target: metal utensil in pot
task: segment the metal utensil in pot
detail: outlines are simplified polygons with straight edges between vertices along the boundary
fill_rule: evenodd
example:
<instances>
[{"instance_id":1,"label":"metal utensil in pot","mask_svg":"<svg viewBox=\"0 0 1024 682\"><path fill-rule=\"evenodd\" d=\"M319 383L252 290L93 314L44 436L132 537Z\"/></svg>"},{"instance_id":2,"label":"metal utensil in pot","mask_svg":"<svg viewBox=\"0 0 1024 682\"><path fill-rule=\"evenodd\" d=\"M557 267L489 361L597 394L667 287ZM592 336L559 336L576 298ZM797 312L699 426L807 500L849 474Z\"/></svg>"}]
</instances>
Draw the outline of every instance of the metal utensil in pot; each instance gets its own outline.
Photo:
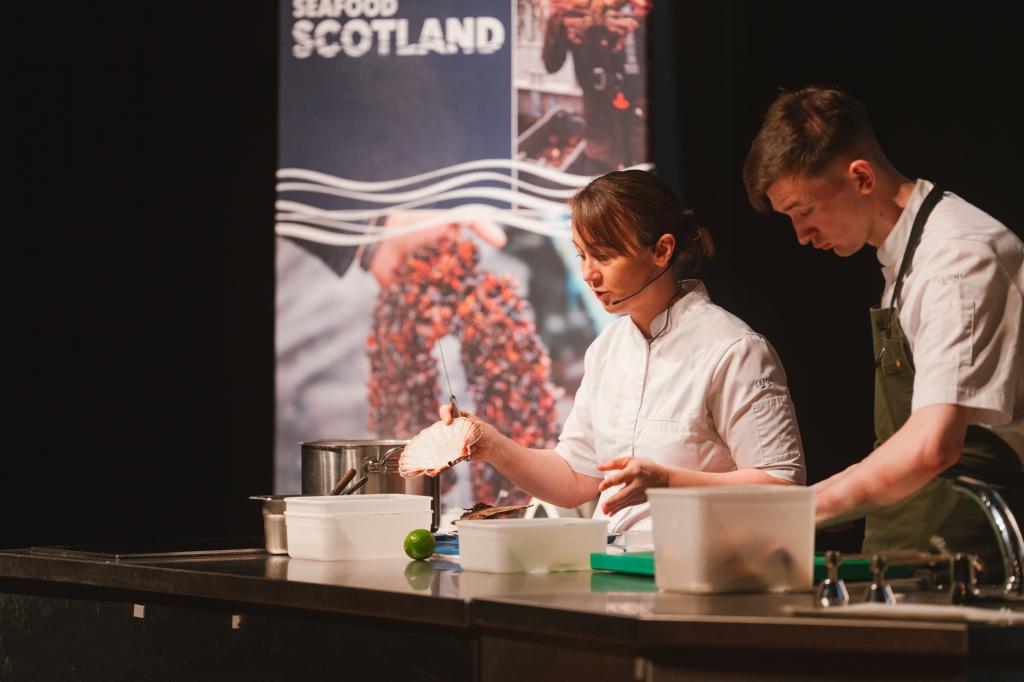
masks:
<instances>
[{"instance_id":1,"label":"metal utensil in pot","mask_svg":"<svg viewBox=\"0 0 1024 682\"><path fill-rule=\"evenodd\" d=\"M329 492L328 495L332 496L341 494L342 491L345 490L356 474L356 468L350 468L338 481ZM347 494L352 491L346 491Z\"/></svg>"},{"instance_id":2,"label":"metal utensil in pot","mask_svg":"<svg viewBox=\"0 0 1024 682\"><path fill-rule=\"evenodd\" d=\"M342 493L342 495L351 495L357 492L361 488L368 482L368 477L363 475L359 480L355 482Z\"/></svg>"}]
</instances>

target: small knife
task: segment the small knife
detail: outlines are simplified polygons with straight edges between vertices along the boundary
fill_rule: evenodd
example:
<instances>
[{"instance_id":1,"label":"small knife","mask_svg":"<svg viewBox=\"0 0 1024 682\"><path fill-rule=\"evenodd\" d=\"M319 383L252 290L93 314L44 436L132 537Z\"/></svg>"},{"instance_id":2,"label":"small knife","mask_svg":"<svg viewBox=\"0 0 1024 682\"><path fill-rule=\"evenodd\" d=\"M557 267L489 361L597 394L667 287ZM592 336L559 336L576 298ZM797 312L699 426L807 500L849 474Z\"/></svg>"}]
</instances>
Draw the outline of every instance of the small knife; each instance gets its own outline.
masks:
<instances>
[{"instance_id":1,"label":"small knife","mask_svg":"<svg viewBox=\"0 0 1024 682\"><path fill-rule=\"evenodd\" d=\"M450 394L450 405L452 409L452 417L453 419L461 417L462 414L458 407L458 405L452 389L443 350L443 346L439 340L438 344L445 376L448 386Z\"/></svg>"}]
</instances>

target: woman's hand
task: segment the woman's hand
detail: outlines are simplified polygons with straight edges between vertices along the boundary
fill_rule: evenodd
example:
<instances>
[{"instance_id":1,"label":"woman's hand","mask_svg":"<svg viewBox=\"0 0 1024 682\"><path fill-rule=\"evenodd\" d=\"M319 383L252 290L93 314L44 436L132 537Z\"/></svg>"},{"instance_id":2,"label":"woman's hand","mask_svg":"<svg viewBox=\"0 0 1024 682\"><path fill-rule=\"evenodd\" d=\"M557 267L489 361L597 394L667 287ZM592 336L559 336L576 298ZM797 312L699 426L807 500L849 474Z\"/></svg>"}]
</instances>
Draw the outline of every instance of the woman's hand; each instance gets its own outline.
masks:
<instances>
[{"instance_id":1,"label":"woman's hand","mask_svg":"<svg viewBox=\"0 0 1024 682\"><path fill-rule=\"evenodd\" d=\"M623 483L623 488L602 504L602 511L609 516L626 507L642 503L647 499L646 488L668 487L669 483L669 473L667 468L652 461L629 456L624 456L610 459L598 465L600 471L616 471L600 482L599 492Z\"/></svg>"},{"instance_id":2,"label":"woman's hand","mask_svg":"<svg viewBox=\"0 0 1024 682\"><path fill-rule=\"evenodd\" d=\"M472 458L481 461L485 460L496 442L499 435L494 427L465 411L461 411L461 416L470 420L479 425L481 432L481 436L476 442L471 445ZM439 412L440 420L447 425L452 423L453 419L453 409L451 403L446 403L441 406Z\"/></svg>"}]
</instances>

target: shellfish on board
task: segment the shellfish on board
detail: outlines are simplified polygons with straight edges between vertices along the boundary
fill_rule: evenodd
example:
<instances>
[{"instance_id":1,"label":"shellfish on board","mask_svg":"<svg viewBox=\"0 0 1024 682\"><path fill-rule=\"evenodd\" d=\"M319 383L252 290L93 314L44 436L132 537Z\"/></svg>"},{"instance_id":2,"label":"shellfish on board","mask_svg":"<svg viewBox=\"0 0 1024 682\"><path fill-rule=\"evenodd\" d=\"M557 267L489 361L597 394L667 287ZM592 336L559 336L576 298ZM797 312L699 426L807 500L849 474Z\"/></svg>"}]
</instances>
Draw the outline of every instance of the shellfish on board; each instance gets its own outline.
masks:
<instances>
[{"instance_id":1,"label":"shellfish on board","mask_svg":"<svg viewBox=\"0 0 1024 682\"><path fill-rule=\"evenodd\" d=\"M455 523L464 520L477 520L507 518L523 518L527 510L534 506L533 504L501 506L494 506L483 503L477 503L471 507L464 509L464 513Z\"/></svg>"},{"instance_id":2,"label":"shellfish on board","mask_svg":"<svg viewBox=\"0 0 1024 682\"><path fill-rule=\"evenodd\" d=\"M439 421L418 433L405 447L399 459L398 470L403 478L414 478L421 475L436 476L460 461L471 456L471 448L482 435L482 429L478 423L465 417L455 418L449 425Z\"/></svg>"}]
</instances>

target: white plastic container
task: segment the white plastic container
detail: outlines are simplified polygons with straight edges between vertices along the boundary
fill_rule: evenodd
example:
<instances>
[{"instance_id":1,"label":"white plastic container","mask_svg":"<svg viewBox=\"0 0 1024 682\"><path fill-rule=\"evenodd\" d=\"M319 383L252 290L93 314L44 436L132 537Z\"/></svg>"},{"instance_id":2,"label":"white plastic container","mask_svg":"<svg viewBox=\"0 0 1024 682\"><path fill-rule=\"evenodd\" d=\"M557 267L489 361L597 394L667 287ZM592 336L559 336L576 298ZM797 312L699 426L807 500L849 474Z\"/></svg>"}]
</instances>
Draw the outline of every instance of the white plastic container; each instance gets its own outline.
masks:
<instances>
[{"instance_id":1,"label":"white plastic container","mask_svg":"<svg viewBox=\"0 0 1024 682\"><path fill-rule=\"evenodd\" d=\"M590 570L590 553L606 552L607 522L602 519L556 518L529 519L499 519L462 521L457 524L459 539L460 563L464 570L497 573L521 573Z\"/></svg>"},{"instance_id":2,"label":"white plastic container","mask_svg":"<svg viewBox=\"0 0 1024 682\"><path fill-rule=\"evenodd\" d=\"M285 514L288 542L288 555L293 558L325 561L400 558L405 557L403 544L406 536L411 530L430 527L432 513L430 508L431 498L427 496L399 495L355 495L351 496L307 496L286 498L287 508Z\"/></svg>"},{"instance_id":3,"label":"white plastic container","mask_svg":"<svg viewBox=\"0 0 1024 682\"><path fill-rule=\"evenodd\" d=\"M776 592L810 590L813 582L814 512L814 490L800 486L771 486L765 485L692 488L663 488L647 490L652 515L656 584L662 590L699 593L742 592Z\"/></svg>"},{"instance_id":4,"label":"white plastic container","mask_svg":"<svg viewBox=\"0 0 1024 682\"><path fill-rule=\"evenodd\" d=\"M368 494L360 495L310 496L286 497L287 511L305 515L314 514L330 514L328 515L407 512L431 509L431 496L397 494Z\"/></svg>"},{"instance_id":5,"label":"white plastic container","mask_svg":"<svg viewBox=\"0 0 1024 682\"><path fill-rule=\"evenodd\" d=\"M651 551L653 548L653 530L628 530L623 533L623 539L625 551L629 552L640 551Z\"/></svg>"}]
</instances>

